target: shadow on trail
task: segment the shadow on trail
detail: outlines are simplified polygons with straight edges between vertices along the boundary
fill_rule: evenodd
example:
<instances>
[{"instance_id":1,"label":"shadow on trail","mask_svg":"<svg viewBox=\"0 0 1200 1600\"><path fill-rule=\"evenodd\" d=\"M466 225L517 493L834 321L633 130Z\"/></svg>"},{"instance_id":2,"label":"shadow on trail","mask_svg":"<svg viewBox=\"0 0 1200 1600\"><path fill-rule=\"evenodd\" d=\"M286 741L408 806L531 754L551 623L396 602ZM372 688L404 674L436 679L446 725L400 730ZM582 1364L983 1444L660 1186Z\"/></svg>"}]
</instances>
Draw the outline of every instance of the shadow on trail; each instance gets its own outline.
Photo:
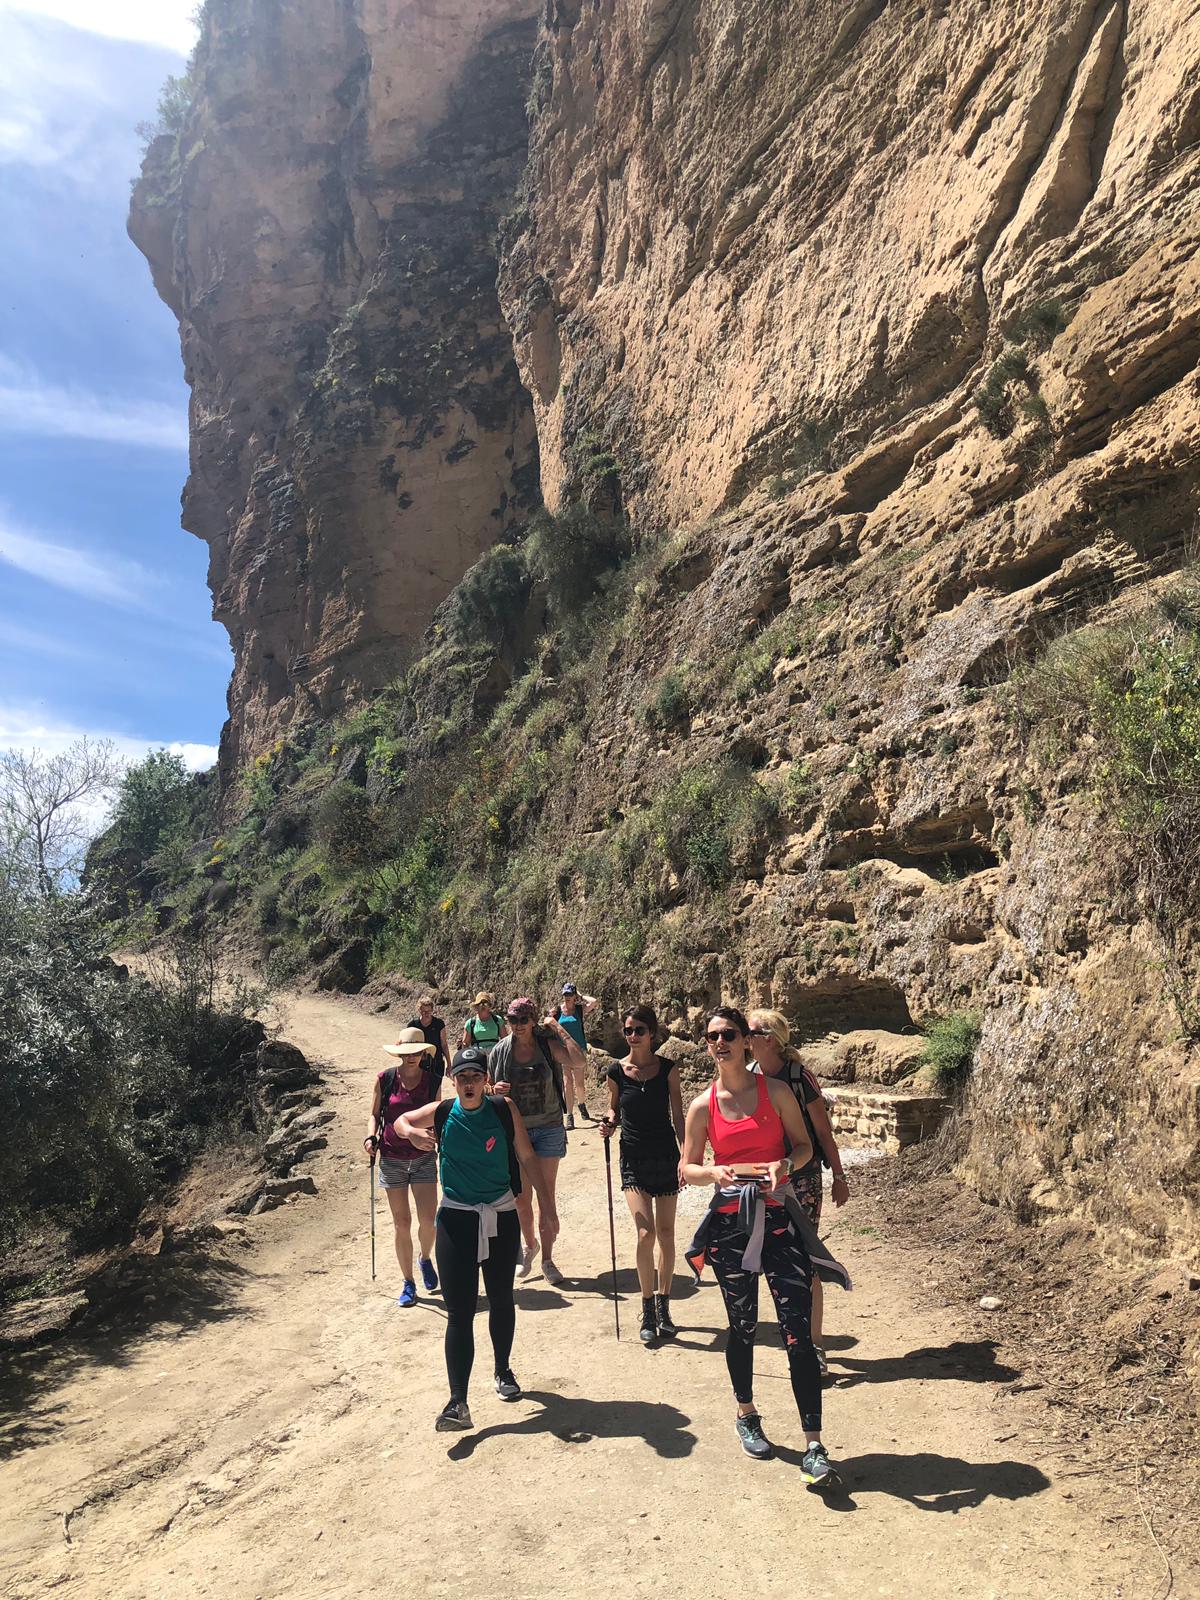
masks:
<instances>
[{"instance_id":1,"label":"shadow on trail","mask_svg":"<svg viewBox=\"0 0 1200 1600\"><path fill-rule=\"evenodd\" d=\"M895 1453L870 1453L839 1462L838 1467L844 1481L844 1495L826 1497L835 1509L854 1509L851 1493L871 1492L892 1495L923 1511L954 1513L975 1508L990 1498L1014 1501L1044 1492L1051 1482L1036 1466L1012 1460L977 1463L921 1451L910 1455ZM796 1451L776 1446L779 1458L799 1465L802 1456Z\"/></svg>"},{"instance_id":2,"label":"shadow on trail","mask_svg":"<svg viewBox=\"0 0 1200 1600\"><path fill-rule=\"evenodd\" d=\"M448 1449L448 1458L457 1461L469 1459L480 1445L494 1437L549 1433L567 1444L584 1444L596 1438L641 1440L663 1458L678 1459L690 1454L698 1440L687 1428L690 1418L670 1404L623 1400L607 1401L565 1396L539 1391L526 1391L522 1398L542 1406L537 1414L523 1416L513 1423L492 1425L464 1437Z\"/></svg>"},{"instance_id":3,"label":"shadow on trail","mask_svg":"<svg viewBox=\"0 0 1200 1600\"><path fill-rule=\"evenodd\" d=\"M989 1340L957 1341L943 1347L922 1347L900 1356L865 1360L838 1354L836 1358L836 1385L840 1390L866 1383L882 1383L906 1380L937 1379L976 1382L1010 1382L1020 1377L1019 1370L996 1361L996 1342ZM828 1348L833 1349L833 1341L828 1341Z\"/></svg>"},{"instance_id":4,"label":"shadow on trail","mask_svg":"<svg viewBox=\"0 0 1200 1600\"><path fill-rule=\"evenodd\" d=\"M165 1324L173 1334L249 1314L235 1300L238 1289L256 1274L227 1259L193 1253L185 1260L159 1257L106 1298L101 1309L87 1313L83 1326L45 1343L0 1350L0 1460L15 1456L56 1436L67 1419L67 1405L53 1398L57 1389L93 1367L124 1367L131 1362L139 1345Z\"/></svg>"}]
</instances>

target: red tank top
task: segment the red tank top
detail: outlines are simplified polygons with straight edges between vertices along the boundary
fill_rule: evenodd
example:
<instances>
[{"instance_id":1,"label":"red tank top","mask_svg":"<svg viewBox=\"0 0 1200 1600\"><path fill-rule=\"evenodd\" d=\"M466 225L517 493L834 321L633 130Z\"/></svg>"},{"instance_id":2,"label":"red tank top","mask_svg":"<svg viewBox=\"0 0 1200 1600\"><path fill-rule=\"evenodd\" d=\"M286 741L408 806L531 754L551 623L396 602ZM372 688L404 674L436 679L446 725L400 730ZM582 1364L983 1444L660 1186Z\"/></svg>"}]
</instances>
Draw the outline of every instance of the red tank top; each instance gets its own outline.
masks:
<instances>
[{"instance_id":1,"label":"red tank top","mask_svg":"<svg viewBox=\"0 0 1200 1600\"><path fill-rule=\"evenodd\" d=\"M757 1095L755 1109L750 1116L736 1120L727 1119L720 1111L716 1082L710 1088L709 1103L708 1136L716 1165L737 1165L772 1162L783 1159L786 1153L786 1141L781 1119L771 1104L766 1079L756 1075ZM737 1210L735 1202L717 1209L724 1211Z\"/></svg>"}]
</instances>

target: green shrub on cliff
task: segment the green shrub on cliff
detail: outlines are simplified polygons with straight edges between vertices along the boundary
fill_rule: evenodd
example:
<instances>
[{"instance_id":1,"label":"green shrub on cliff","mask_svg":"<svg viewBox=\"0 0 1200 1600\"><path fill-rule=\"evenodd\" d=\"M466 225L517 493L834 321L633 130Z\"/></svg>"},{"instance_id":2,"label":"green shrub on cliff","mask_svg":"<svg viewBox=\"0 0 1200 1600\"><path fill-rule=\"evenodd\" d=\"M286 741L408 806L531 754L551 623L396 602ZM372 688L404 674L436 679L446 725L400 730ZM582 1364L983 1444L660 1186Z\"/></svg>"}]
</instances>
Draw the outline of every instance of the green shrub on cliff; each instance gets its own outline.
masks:
<instances>
[{"instance_id":1,"label":"green shrub on cliff","mask_svg":"<svg viewBox=\"0 0 1200 1600\"><path fill-rule=\"evenodd\" d=\"M931 1068L938 1088L942 1093L953 1093L964 1086L973 1066L982 1031L981 1015L973 1011L963 1011L938 1018L928 1027L921 1065Z\"/></svg>"}]
</instances>

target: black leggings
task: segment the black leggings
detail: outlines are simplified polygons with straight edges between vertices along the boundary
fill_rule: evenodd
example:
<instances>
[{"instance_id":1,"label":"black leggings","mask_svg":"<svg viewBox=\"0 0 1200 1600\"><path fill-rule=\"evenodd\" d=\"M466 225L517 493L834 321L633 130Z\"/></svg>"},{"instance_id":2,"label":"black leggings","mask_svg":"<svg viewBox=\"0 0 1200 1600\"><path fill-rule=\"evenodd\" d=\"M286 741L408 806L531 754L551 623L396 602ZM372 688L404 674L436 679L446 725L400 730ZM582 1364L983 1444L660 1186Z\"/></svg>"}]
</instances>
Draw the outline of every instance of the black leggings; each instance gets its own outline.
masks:
<instances>
[{"instance_id":1,"label":"black leggings","mask_svg":"<svg viewBox=\"0 0 1200 1600\"><path fill-rule=\"evenodd\" d=\"M768 1208L764 1235L761 1265L775 1304L782 1338L787 1353L793 1391L805 1432L821 1432L822 1392L820 1369L811 1335L811 1265L782 1208ZM725 1356L736 1399L745 1404L753 1403L753 1352L758 1319L759 1275L742 1269L741 1260L747 1241L736 1214L716 1214L712 1219L706 1254L722 1292L729 1324Z\"/></svg>"},{"instance_id":2,"label":"black leggings","mask_svg":"<svg viewBox=\"0 0 1200 1600\"><path fill-rule=\"evenodd\" d=\"M514 1278L520 1242L520 1226L516 1210L498 1214L498 1234L491 1242L489 1255L481 1265L478 1261L479 1218L475 1212L441 1208L437 1214L435 1254L447 1316L445 1352L451 1399L466 1402L475 1349L474 1322L478 1297L480 1265L489 1305L489 1328L497 1374L508 1370L515 1329Z\"/></svg>"}]
</instances>

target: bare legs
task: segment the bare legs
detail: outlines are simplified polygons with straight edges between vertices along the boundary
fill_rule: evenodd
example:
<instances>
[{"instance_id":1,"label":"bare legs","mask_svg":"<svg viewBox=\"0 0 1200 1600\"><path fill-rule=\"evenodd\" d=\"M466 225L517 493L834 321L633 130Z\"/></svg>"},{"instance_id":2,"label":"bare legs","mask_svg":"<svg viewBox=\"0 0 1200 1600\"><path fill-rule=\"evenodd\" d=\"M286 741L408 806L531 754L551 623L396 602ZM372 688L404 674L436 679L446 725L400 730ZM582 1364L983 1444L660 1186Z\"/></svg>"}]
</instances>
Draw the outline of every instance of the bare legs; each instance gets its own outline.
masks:
<instances>
[{"instance_id":1,"label":"bare legs","mask_svg":"<svg viewBox=\"0 0 1200 1600\"><path fill-rule=\"evenodd\" d=\"M540 1241L544 1261L548 1255L552 1260L557 1230L550 1231L539 1210L537 1229L535 1233L533 1187L531 1182L523 1185L521 1192L517 1197L517 1209L526 1250ZM557 1173L560 1158L541 1157L536 1155L531 1159L543 1175L551 1198L556 1204L556 1191Z\"/></svg>"},{"instance_id":2,"label":"bare legs","mask_svg":"<svg viewBox=\"0 0 1200 1600\"><path fill-rule=\"evenodd\" d=\"M393 1222L395 1250L403 1279L410 1282L413 1278L412 1219L408 1186L385 1189ZM418 1220L418 1241L421 1258L428 1259L432 1253L437 1195L437 1183L412 1184Z\"/></svg>"},{"instance_id":3,"label":"bare legs","mask_svg":"<svg viewBox=\"0 0 1200 1600\"><path fill-rule=\"evenodd\" d=\"M675 1266L675 1221L677 1196L651 1197L643 1191L627 1189L623 1191L637 1231L637 1270L641 1295L645 1299L656 1294L669 1295Z\"/></svg>"}]
</instances>

